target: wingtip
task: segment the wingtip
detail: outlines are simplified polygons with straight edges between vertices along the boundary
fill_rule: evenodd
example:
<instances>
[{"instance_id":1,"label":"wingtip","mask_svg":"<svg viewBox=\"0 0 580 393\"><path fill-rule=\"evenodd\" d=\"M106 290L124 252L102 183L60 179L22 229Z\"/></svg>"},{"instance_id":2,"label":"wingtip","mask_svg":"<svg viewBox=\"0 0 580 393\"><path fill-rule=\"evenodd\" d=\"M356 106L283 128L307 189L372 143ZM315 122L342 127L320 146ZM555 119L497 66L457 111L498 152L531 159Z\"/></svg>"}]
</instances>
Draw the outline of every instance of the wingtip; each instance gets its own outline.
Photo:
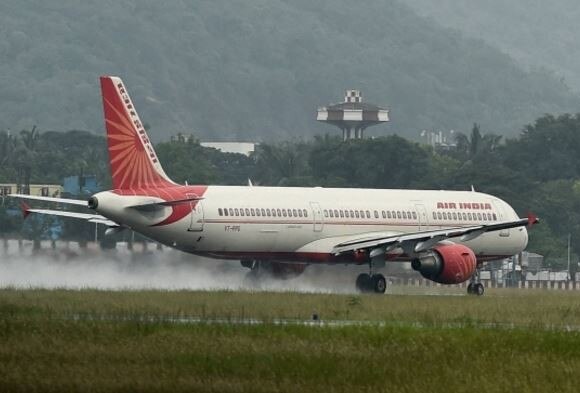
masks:
<instances>
[{"instance_id":1,"label":"wingtip","mask_svg":"<svg viewBox=\"0 0 580 393\"><path fill-rule=\"evenodd\" d=\"M533 213L532 212L528 212L527 218L528 220L528 228L530 228L534 225L540 222L540 221L537 216Z\"/></svg>"},{"instance_id":2,"label":"wingtip","mask_svg":"<svg viewBox=\"0 0 580 393\"><path fill-rule=\"evenodd\" d=\"M30 206L23 201L20 204L21 211L22 213L23 219L26 219L30 214Z\"/></svg>"}]
</instances>

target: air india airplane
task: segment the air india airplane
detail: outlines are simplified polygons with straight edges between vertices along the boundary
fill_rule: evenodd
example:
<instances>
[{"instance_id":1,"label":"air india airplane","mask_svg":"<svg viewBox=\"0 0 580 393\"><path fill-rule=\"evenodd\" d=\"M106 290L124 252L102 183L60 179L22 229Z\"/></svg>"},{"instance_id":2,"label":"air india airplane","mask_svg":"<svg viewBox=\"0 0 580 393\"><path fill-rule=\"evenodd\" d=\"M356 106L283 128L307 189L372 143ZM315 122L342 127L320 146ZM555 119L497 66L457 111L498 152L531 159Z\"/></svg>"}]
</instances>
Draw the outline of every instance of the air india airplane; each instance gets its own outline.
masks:
<instances>
[{"instance_id":1,"label":"air india airplane","mask_svg":"<svg viewBox=\"0 0 580 393\"><path fill-rule=\"evenodd\" d=\"M275 187L182 185L172 181L164 171L122 80L118 77L104 76L100 78L113 189L95 194L88 201L15 194L11 197L82 206L89 210L84 214L63 210L34 209L22 202L23 214L37 213L76 218L108 226L107 234L130 229L158 242L185 252L212 258L239 260L249 270L249 276L256 278L267 272L279 278L300 274L310 264L352 264L367 265L369 270L356 278L356 288L362 292L384 293L387 285L386 278L376 270L393 261L411 261L411 266L425 278L443 284L457 284L470 280L467 293L481 295L485 292L478 273L483 262L505 258L521 252L527 246L528 238L526 227L538 222L535 216L520 219L510 205L497 197L473 191L445 191Z\"/></svg>"}]
</instances>

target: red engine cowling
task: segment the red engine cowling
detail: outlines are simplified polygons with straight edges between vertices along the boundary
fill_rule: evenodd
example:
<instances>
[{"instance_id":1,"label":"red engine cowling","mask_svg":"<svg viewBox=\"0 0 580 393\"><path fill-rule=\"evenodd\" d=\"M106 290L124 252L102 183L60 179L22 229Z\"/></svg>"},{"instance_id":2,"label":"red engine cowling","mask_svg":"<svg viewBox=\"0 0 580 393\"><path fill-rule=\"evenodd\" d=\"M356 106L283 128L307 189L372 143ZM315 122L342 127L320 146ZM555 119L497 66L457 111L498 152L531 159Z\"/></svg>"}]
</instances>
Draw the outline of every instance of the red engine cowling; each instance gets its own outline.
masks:
<instances>
[{"instance_id":1,"label":"red engine cowling","mask_svg":"<svg viewBox=\"0 0 580 393\"><path fill-rule=\"evenodd\" d=\"M458 244L448 244L435 247L431 252L420 257L412 261L412 268L420 273L423 277L442 284L456 284L461 283L469 279L475 271L477 262L474 252L468 247Z\"/></svg>"}]
</instances>

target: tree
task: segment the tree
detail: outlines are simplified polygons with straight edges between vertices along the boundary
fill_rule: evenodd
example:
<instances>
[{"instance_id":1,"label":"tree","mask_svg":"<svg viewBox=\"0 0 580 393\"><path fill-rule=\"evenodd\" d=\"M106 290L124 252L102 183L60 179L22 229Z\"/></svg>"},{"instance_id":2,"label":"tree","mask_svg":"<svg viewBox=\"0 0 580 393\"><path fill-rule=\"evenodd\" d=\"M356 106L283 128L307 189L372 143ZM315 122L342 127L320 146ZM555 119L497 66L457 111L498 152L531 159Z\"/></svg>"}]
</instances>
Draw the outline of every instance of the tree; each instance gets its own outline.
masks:
<instances>
[{"instance_id":1,"label":"tree","mask_svg":"<svg viewBox=\"0 0 580 393\"><path fill-rule=\"evenodd\" d=\"M480 126L476 123L474 123L471 133L469 137L459 131L455 136L456 145L456 151L459 155L460 158L466 161L472 161L488 157L492 153L496 152L501 142L502 136L490 133L486 134L481 134Z\"/></svg>"}]
</instances>

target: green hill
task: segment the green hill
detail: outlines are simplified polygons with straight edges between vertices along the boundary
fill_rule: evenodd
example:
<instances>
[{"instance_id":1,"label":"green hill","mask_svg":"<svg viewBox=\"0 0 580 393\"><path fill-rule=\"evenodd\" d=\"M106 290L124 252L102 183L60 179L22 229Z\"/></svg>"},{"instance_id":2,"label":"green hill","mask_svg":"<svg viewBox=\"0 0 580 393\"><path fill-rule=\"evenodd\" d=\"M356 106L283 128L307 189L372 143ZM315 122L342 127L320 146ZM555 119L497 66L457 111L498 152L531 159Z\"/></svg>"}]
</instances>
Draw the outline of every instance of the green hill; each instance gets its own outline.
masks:
<instances>
[{"instance_id":1,"label":"green hill","mask_svg":"<svg viewBox=\"0 0 580 393\"><path fill-rule=\"evenodd\" d=\"M580 9L576 0L561 0L554 2L519 0L506 1L500 0L441 0L436 2L429 0L405 0L405 3L412 7L420 14L431 18L441 25L460 30L468 36L481 39L509 54L525 66L533 68L544 67L554 72L557 76L565 79L575 91L580 91L580 48L576 42L580 32L580 25L578 21Z\"/></svg>"},{"instance_id":2,"label":"green hill","mask_svg":"<svg viewBox=\"0 0 580 393\"><path fill-rule=\"evenodd\" d=\"M510 135L518 133L521 127L544 113L575 111L580 100L556 79L545 73L525 72L507 56L481 41L466 38L417 15L409 8L395 1L369 0L362 3L343 0L306 1L264 0L168 0L161 2L150 0L83 2L61 0L52 2L4 0L0 15L0 128L16 130L36 124L42 129L86 129L101 133L102 123L97 77L101 74L117 74L123 77L145 122L151 125L153 138L158 140L179 132L194 132L203 139L242 140L275 140L333 131L331 127L315 123L315 110L318 105L340 101L345 88L360 88L367 100L390 107L393 122L374 131L378 134L388 131L416 138L422 129L445 129L468 130L473 122L479 122L484 129Z\"/></svg>"}]
</instances>

